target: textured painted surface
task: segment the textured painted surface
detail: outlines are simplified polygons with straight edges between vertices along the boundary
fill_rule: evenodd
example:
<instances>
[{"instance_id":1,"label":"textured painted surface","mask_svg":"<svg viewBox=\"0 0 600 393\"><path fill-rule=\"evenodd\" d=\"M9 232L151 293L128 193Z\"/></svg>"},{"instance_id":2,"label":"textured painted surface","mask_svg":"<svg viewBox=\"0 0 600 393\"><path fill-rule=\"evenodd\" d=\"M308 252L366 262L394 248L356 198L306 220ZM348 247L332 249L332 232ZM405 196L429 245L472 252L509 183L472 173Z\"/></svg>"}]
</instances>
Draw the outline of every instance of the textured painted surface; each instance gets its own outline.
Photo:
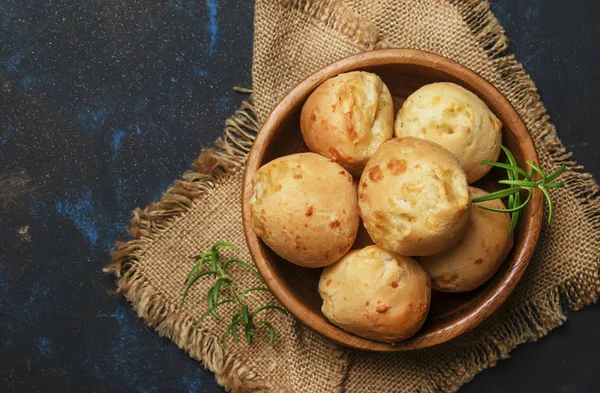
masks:
<instances>
[{"instance_id":1,"label":"textured painted surface","mask_svg":"<svg viewBox=\"0 0 600 393\"><path fill-rule=\"evenodd\" d=\"M225 120L245 98L231 90L235 85L250 87L253 4L244 1L200 0L104 0L84 1L62 0L0 0L0 392L114 392L221 392L212 375L169 341L145 326L122 297L109 297L105 291L114 287L113 279L101 273L116 238L125 238L124 226L132 209L156 200L169 184L188 168L203 146L207 146L220 134Z\"/></svg>"},{"instance_id":2,"label":"textured painted surface","mask_svg":"<svg viewBox=\"0 0 600 393\"><path fill-rule=\"evenodd\" d=\"M125 238L124 225L132 209L157 199L173 179L185 171L203 146L207 146L220 134L224 121L244 98L231 91L233 85L250 86L252 3L244 0L18 0L0 0L0 392L221 392L212 375L168 340L145 327L122 297L107 297L106 290L114 287L112 279L101 274L115 238ZM494 3L494 9L512 40L511 45L537 83L563 141L574 150L578 159L600 179L599 93L600 28L597 19L600 3L592 1L503 0ZM477 376L464 392L549 392L582 393L597 392L600 385L598 306L571 315L568 323L537 344L522 346L513 353L513 359Z\"/></svg>"}]
</instances>

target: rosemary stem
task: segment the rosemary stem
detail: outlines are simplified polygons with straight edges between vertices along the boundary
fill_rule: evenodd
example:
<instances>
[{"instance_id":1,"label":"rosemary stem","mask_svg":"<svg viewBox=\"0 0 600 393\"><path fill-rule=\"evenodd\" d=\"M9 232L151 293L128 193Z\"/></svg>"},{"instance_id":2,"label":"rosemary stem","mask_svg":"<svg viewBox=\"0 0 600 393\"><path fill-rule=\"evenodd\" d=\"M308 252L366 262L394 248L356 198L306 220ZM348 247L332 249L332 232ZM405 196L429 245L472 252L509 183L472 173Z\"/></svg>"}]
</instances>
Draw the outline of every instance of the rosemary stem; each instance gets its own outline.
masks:
<instances>
[{"instance_id":1,"label":"rosemary stem","mask_svg":"<svg viewBox=\"0 0 600 393\"><path fill-rule=\"evenodd\" d=\"M522 215L524 207L530 202L533 190L537 189L542 192L547 202L548 208L548 222L549 224L553 216L553 205L550 194L548 190L552 188L559 188L564 186L564 182L553 182L567 169L564 163L555 171L548 176L538 164L532 161L525 161L530 168L529 173L518 166L517 160L507 147L501 145L501 148L504 152L507 158L505 163L482 160L481 163L492 166L505 169L508 179L504 180L499 180L498 183L508 187L491 193L471 199L473 203L485 202L491 200L508 198L507 207L502 209L496 208L492 208L481 205L477 207L487 210L502 213L510 213L511 221L509 236L513 233ZM520 198L520 190L527 190L529 194L526 200L522 204ZM538 174L540 179L533 180ZM523 179L519 178L523 175Z\"/></svg>"},{"instance_id":2,"label":"rosemary stem","mask_svg":"<svg viewBox=\"0 0 600 393\"><path fill-rule=\"evenodd\" d=\"M221 278L229 280L229 284L227 286L235 302L236 303L241 305L243 303L241 303L237 294L233 286L233 282L226 273L222 267L223 266L219 263L217 266L217 270L219 278Z\"/></svg>"},{"instance_id":3,"label":"rosemary stem","mask_svg":"<svg viewBox=\"0 0 600 393\"><path fill-rule=\"evenodd\" d=\"M275 332L273 326L265 320L253 320L256 313L263 310L272 309L277 310L287 315L286 311L279 306L268 304L258 308L256 312L251 312L248 304L244 304L244 295L254 291L269 291L261 285L245 289L238 293L231 278L227 273L227 267L232 263L244 266L263 284L261 277L255 269L248 263L236 258L231 258L222 263L219 249L226 248L238 251L234 244L227 242L215 242L210 250L200 255L201 262L196 264L188 275L191 279L186 279L186 285L183 295L181 304L183 308L190 287L202 277L209 275L217 280L208 290L206 300L208 308L194 324L192 328L196 329L207 316L212 314L217 320L221 318L216 309L227 303L237 304L238 312L234 314L222 337L222 348L225 349L227 339L230 334L233 338L234 342L238 342L238 331L239 325L243 325L243 330L247 343L252 344L260 326L264 326L268 331L271 342L275 337ZM223 285L227 287L232 297L224 300L219 299ZM203 270L204 264L210 262L210 270Z\"/></svg>"}]
</instances>

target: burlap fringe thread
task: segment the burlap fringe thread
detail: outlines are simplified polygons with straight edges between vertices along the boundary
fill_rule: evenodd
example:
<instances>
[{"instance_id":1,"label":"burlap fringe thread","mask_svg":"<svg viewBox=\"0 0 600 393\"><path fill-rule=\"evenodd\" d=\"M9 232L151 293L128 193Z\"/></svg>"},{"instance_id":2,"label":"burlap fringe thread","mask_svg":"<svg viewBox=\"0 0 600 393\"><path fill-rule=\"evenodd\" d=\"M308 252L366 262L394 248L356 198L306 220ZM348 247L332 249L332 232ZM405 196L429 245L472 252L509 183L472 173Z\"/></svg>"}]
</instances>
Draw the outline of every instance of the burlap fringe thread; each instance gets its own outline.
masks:
<instances>
[{"instance_id":1,"label":"burlap fringe thread","mask_svg":"<svg viewBox=\"0 0 600 393\"><path fill-rule=\"evenodd\" d=\"M160 335L169 337L192 357L202 362L216 377L218 383L231 392L256 392L269 390L262 379L230 354L223 353L218 339L202 329L192 330L193 321L175 307L167 303L162 297L144 278L136 265L143 252L143 245L151 242L194 205L194 201L224 182L233 174L243 169L247 156L259 128L252 102L244 102L240 109L226 122L224 137L217 140L214 148L204 150L193 165L195 169L186 173L169 188L158 203L151 204L143 210L135 209L128 230L133 240L117 243L117 250L112 255L113 263L103 270L117 276L117 293L123 293L133 305L138 315L150 326L154 327ZM566 321L561 299L565 299L570 309L577 310L596 301L600 292L600 280L598 276L600 261L596 261L596 281L592 286L576 278L555 288L541 301L526 303L512 312L506 324L490 332L487 340L470 350L469 360L443 360L440 367L430 371L431 383L417 390L426 393L455 391L481 371L494 365L498 359L505 359L516 346L527 341L535 341ZM536 136L549 147L551 156L559 163L566 163L570 175L565 180L583 206L585 215L596 228L600 228L600 190L590 174L585 173L558 139L554 126L548 122L549 117L534 85L522 66L508 50L507 37L485 0L472 1L460 0L453 2L501 74L519 95L518 100L535 119L542 131ZM356 38L359 43L372 42L373 34L377 34L372 26L359 26L355 17L346 25L345 34ZM311 15L320 15L321 22L333 24L343 23L340 18L326 17L322 15L335 15L335 4L325 10L315 9L311 0L299 0L294 3L296 7L309 9ZM251 91L239 88L240 93Z\"/></svg>"}]
</instances>

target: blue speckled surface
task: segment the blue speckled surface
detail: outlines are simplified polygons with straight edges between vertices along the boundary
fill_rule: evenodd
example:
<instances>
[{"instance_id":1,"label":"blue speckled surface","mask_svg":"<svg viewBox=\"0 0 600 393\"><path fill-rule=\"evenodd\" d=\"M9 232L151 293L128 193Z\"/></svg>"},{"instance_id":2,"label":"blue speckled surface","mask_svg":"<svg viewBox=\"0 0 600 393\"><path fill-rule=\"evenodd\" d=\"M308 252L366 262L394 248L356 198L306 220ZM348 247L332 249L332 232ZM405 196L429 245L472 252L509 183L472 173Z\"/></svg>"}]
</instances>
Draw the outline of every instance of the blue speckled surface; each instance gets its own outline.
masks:
<instances>
[{"instance_id":1,"label":"blue speckled surface","mask_svg":"<svg viewBox=\"0 0 600 393\"><path fill-rule=\"evenodd\" d=\"M132 209L158 199L167 186L189 167L201 149L219 136L226 118L236 109L244 97L232 91L234 85L250 87L253 4L245 1L187 0L151 1L143 0L47 1L0 1L0 357L0 392L114 392L221 392L212 375L167 339L161 338L139 320L123 298L107 296L106 290L114 288L113 278L102 275L101 269L109 260L108 252L117 238L126 238L124 228Z\"/></svg>"},{"instance_id":2,"label":"blue speckled surface","mask_svg":"<svg viewBox=\"0 0 600 393\"><path fill-rule=\"evenodd\" d=\"M250 86L253 4L244 0L4 0L0 2L0 392L221 392L212 375L169 341L145 326L122 297L106 296L106 290L114 288L113 280L101 273L115 238L125 238L124 226L134 208L158 199L167 186L188 168L203 146L209 145L221 132L224 121L245 98L231 91L233 86ZM597 21L600 5L598 1L506 0L493 2L493 8L512 41L512 47L538 85L562 139L598 180L600 173L599 102L600 27ZM538 343L521 347L513 352L513 359L483 373L463 389L467 392L539 392L594 393L600 385L599 307L591 307L570 316L569 322Z\"/></svg>"}]
</instances>

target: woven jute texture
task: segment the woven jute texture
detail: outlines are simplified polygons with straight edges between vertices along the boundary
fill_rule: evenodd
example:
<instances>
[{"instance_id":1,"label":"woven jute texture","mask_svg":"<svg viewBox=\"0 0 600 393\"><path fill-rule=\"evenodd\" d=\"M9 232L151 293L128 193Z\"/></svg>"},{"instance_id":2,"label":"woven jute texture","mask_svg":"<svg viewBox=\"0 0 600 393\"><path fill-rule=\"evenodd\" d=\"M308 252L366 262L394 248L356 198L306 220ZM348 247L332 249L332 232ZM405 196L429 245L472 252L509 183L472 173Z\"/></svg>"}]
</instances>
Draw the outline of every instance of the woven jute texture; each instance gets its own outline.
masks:
<instances>
[{"instance_id":1,"label":"woven jute texture","mask_svg":"<svg viewBox=\"0 0 600 393\"><path fill-rule=\"evenodd\" d=\"M215 373L218 383L235 392L259 391L278 392L416 392L453 391L507 355L517 345L540 338L565 321L566 308L576 310L597 300L600 287L598 272L600 252L600 206L597 183L576 164L558 138L530 78L507 49L507 38L485 1L382 0L372 1L346 0L256 0L253 76L253 102L246 103L227 122L224 135L211 150L204 150L190 171L172 185L159 202L135 211L130 225L131 241L120 243L107 270L118 276L118 290L128 298L141 318ZM245 160L261 121L292 86L321 66L353 53L387 47L409 47L438 53L471 68L496 86L520 113L534 139L542 166L550 172L564 162L569 170L563 177L567 187L554 191L555 215L552 225L544 228L537 250L519 286L502 308L476 329L448 343L430 349L403 353L383 354L352 351L332 344L291 318L269 311L265 315L278 333L277 341L260 340L251 345L231 342L224 351L219 342L234 307L221 309L222 321L207 317L196 331L191 326L206 309L205 294L213 279L202 280L192 289L186 307L180 307L184 278L193 264L192 256L206 249L215 241L231 241L241 247L239 258L250 260L242 231L240 197ZM230 273L240 289L256 284L256 278L241 269ZM258 292L248 298L251 307L275 301L268 292Z\"/></svg>"}]
</instances>

